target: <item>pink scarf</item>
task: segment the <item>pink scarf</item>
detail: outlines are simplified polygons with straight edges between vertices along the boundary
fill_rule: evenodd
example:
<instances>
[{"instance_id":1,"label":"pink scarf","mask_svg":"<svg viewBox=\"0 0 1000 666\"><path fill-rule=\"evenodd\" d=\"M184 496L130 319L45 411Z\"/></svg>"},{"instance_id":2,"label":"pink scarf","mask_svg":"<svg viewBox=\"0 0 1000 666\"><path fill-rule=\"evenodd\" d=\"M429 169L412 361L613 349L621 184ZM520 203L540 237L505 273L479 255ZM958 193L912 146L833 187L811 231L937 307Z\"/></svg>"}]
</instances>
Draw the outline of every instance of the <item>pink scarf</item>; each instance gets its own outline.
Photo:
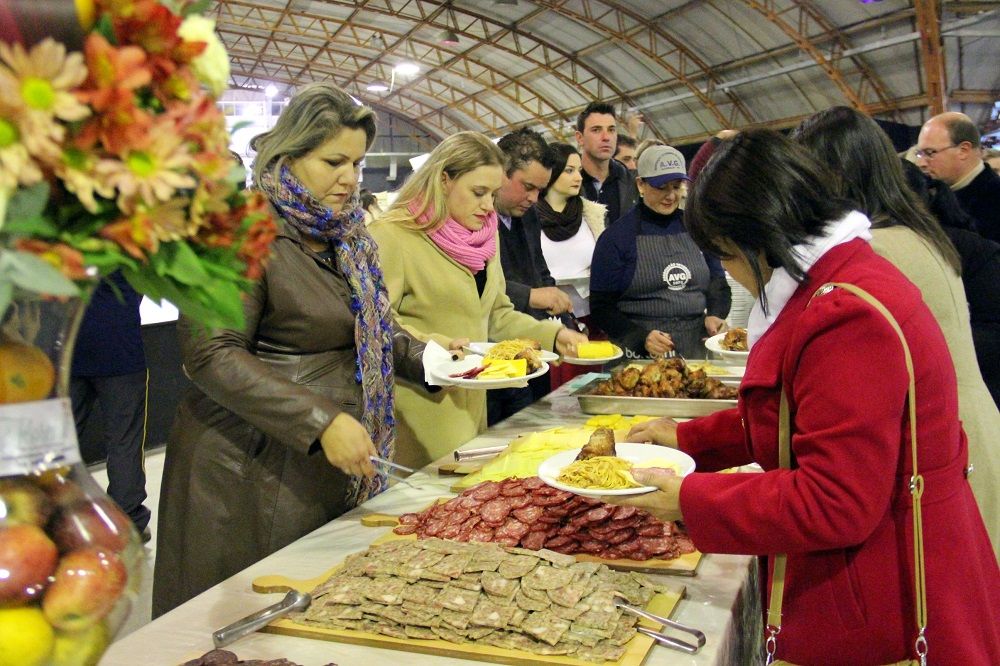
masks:
<instances>
[{"instance_id":1,"label":"pink scarf","mask_svg":"<svg viewBox=\"0 0 1000 666\"><path fill-rule=\"evenodd\" d=\"M448 219L442 227L428 234L429 238L448 256L474 273L483 270L488 260L496 254L496 237L498 218L496 212L491 212L482 228L476 231L469 230L452 218ZM429 209L417 218L419 222L427 223L434 212ZM411 205L410 209L413 213L416 206Z\"/></svg>"}]
</instances>

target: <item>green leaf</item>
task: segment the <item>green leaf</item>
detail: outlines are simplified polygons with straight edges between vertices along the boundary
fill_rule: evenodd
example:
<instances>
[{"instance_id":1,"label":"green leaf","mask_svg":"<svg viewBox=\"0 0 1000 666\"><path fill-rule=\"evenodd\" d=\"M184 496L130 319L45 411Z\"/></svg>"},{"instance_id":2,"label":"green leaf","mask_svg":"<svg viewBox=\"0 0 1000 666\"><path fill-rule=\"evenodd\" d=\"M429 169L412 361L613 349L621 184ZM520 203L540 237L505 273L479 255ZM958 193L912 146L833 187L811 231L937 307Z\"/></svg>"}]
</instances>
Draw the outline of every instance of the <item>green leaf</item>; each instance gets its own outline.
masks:
<instances>
[{"instance_id":1,"label":"green leaf","mask_svg":"<svg viewBox=\"0 0 1000 666\"><path fill-rule=\"evenodd\" d=\"M45 218L39 215L8 220L3 227L4 233L13 236L30 236L38 238L45 238L52 239L58 237L60 230L53 220Z\"/></svg>"},{"instance_id":2,"label":"green leaf","mask_svg":"<svg viewBox=\"0 0 1000 666\"><path fill-rule=\"evenodd\" d=\"M9 200L6 215L6 221L13 221L41 217L49 199L50 190L47 182L41 182L32 186L19 188Z\"/></svg>"},{"instance_id":3,"label":"green leaf","mask_svg":"<svg viewBox=\"0 0 1000 666\"><path fill-rule=\"evenodd\" d=\"M161 245L161 252L167 255L166 270L165 274L175 279L182 284L197 285L202 283L210 278L198 256L185 241L177 241Z\"/></svg>"},{"instance_id":4,"label":"green leaf","mask_svg":"<svg viewBox=\"0 0 1000 666\"><path fill-rule=\"evenodd\" d=\"M206 12L211 4L211 0L196 0L183 7L181 11L181 16L186 18L188 16L195 14L202 14Z\"/></svg>"},{"instance_id":5,"label":"green leaf","mask_svg":"<svg viewBox=\"0 0 1000 666\"><path fill-rule=\"evenodd\" d=\"M27 291L58 296L74 296L78 294L79 290L76 284L57 269L37 256L27 251L0 251L0 282L9 282Z\"/></svg>"}]
</instances>

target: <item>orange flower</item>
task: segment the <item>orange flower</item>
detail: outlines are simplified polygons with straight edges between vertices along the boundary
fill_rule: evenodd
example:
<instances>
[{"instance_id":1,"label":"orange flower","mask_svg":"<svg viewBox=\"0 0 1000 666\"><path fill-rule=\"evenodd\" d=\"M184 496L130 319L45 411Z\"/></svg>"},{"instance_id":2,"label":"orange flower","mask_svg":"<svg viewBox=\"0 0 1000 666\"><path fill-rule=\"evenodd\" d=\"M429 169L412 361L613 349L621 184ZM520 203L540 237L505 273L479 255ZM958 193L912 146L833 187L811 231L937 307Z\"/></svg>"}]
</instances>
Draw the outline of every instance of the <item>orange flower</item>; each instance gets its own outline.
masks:
<instances>
[{"instance_id":1,"label":"orange flower","mask_svg":"<svg viewBox=\"0 0 1000 666\"><path fill-rule=\"evenodd\" d=\"M152 229L152 222L148 215L141 213L127 218L123 218L104 227L100 232L101 236L113 241L123 248L128 254L140 260L145 260L148 254L155 253L159 247L159 243Z\"/></svg>"},{"instance_id":2,"label":"orange flower","mask_svg":"<svg viewBox=\"0 0 1000 666\"><path fill-rule=\"evenodd\" d=\"M133 91L150 83L152 76L146 62L146 54L136 46L114 47L100 33L92 33L87 37L84 47L89 75L78 95L80 99L88 103L98 112L112 109L121 104L120 98L125 91Z\"/></svg>"},{"instance_id":3,"label":"orange flower","mask_svg":"<svg viewBox=\"0 0 1000 666\"><path fill-rule=\"evenodd\" d=\"M66 277L73 280L80 280L88 278L88 273L84 266L82 254L77 250L63 243L51 243L38 239L20 239L14 244L17 249L34 254L57 269Z\"/></svg>"}]
</instances>

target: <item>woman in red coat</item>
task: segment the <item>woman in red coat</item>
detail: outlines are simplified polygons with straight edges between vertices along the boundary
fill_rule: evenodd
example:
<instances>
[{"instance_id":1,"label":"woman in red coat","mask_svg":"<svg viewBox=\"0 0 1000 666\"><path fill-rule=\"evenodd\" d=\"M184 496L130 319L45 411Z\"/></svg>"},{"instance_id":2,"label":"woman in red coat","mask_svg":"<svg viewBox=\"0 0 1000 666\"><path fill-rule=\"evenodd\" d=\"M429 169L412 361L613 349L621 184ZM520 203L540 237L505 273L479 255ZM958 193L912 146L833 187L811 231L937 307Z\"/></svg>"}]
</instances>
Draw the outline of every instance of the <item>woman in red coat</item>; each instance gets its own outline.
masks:
<instances>
[{"instance_id":1,"label":"woman in red coat","mask_svg":"<svg viewBox=\"0 0 1000 666\"><path fill-rule=\"evenodd\" d=\"M967 445L957 414L956 378L943 335L915 286L869 247L868 219L832 194L830 174L804 150L772 131L751 131L723 145L701 175L686 208L689 231L703 249L720 255L727 270L757 297L748 328L752 346L737 408L680 424L664 418L634 427L629 439L677 447L695 457L699 472L678 480L653 470L636 470L637 480L655 483L662 490L629 500L665 519L683 519L696 546L704 552L768 555L788 553L783 612L776 657L800 664L883 664L915 657L912 513L907 487L911 466L906 405L908 380L901 343L885 318L860 298L842 289L819 289L828 282L849 282L875 295L898 320L910 347L916 372L919 467L926 483L922 501L928 618L929 664L1000 664L1000 572L966 477ZM782 388L790 399L793 469L778 469L778 407ZM712 472L752 462L759 462L765 473L716 474Z\"/></svg>"}]
</instances>

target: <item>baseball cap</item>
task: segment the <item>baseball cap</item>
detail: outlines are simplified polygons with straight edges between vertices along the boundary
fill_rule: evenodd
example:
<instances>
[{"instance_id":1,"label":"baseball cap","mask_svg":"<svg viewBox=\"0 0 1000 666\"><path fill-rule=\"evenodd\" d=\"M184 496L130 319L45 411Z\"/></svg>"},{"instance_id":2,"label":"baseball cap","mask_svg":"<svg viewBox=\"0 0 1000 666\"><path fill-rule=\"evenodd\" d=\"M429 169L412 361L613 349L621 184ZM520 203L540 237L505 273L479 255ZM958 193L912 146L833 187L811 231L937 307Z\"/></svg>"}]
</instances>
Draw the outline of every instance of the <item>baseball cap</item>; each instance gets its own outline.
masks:
<instances>
[{"instance_id":1,"label":"baseball cap","mask_svg":"<svg viewBox=\"0 0 1000 666\"><path fill-rule=\"evenodd\" d=\"M642 152L637 165L637 175L653 187L661 187L671 181L681 179L688 180L685 160L682 154L675 148L668 146L661 146L657 145L648 148Z\"/></svg>"}]
</instances>

